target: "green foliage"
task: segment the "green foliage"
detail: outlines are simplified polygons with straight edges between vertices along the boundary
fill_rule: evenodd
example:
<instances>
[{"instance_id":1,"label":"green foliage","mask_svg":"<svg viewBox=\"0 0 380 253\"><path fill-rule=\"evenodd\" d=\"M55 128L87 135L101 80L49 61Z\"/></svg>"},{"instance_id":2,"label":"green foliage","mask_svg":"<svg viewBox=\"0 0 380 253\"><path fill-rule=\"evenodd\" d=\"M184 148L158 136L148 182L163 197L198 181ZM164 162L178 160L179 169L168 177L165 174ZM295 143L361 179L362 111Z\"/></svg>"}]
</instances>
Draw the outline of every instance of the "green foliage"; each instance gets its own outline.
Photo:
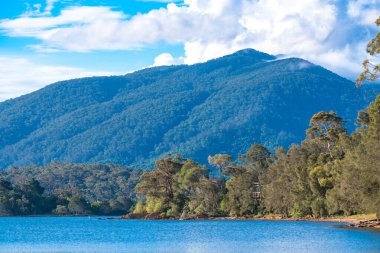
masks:
<instances>
[{"instance_id":1,"label":"green foliage","mask_svg":"<svg viewBox=\"0 0 380 253\"><path fill-rule=\"evenodd\" d=\"M238 165L231 165L223 172L229 179L226 184L227 193L225 201L223 205L225 210L228 211L231 216L242 216L256 214L262 211L261 201L262 199L261 193L262 183L262 178L268 167L273 161L273 156L266 148L258 144L254 144L248 149L247 153L240 156Z\"/></svg>"},{"instance_id":2,"label":"green foliage","mask_svg":"<svg viewBox=\"0 0 380 253\"><path fill-rule=\"evenodd\" d=\"M269 213L276 213L284 216L303 217L309 216L318 217L343 214L348 215L366 212L380 212L380 172L378 164L380 160L380 96L364 111L359 114L360 127L352 134L348 134L341 118L334 112L319 112L310 119L311 128L306 131L308 137L298 145L293 145L287 150L279 147L273 156L263 145L255 144L250 147L247 152L239 157L238 162L234 164L232 156L225 154L209 156L209 163L218 168L224 177L214 179L209 177L209 170L190 160L185 160L170 155L158 161L153 171L143 173L142 182L136 187L141 199L134 212L158 213L163 217L186 218L209 217L224 215L241 217Z\"/></svg>"},{"instance_id":3,"label":"green foliage","mask_svg":"<svg viewBox=\"0 0 380 253\"><path fill-rule=\"evenodd\" d=\"M225 209L229 212L230 216L241 216L253 214L257 214L260 209L260 203L259 199L254 198L254 192L260 192L255 183L257 182L257 176L251 171L243 171L245 172L233 175L226 185L227 191L227 201Z\"/></svg>"},{"instance_id":4,"label":"green foliage","mask_svg":"<svg viewBox=\"0 0 380 253\"><path fill-rule=\"evenodd\" d=\"M49 214L54 206L56 199L51 196L47 196L43 195L45 189L40 186L39 182L34 179L23 185L19 186L12 185L12 183L4 179L0 179L0 216L21 215L30 215L45 214Z\"/></svg>"},{"instance_id":5,"label":"green foliage","mask_svg":"<svg viewBox=\"0 0 380 253\"><path fill-rule=\"evenodd\" d=\"M232 160L232 156L227 154L217 154L213 156L208 156L208 160L209 164L216 166L222 173L226 167L230 164Z\"/></svg>"},{"instance_id":6,"label":"green foliage","mask_svg":"<svg viewBox=\"0 0 380 253\"><path fill-rule=\"evenodd\" d=\"M0 191L2 191L0 202L0 215L21 215L44 214L70 215L107 214L121 214L129 212L135 200L134 188L139 180L140 171L126 168L121 166L109 164L108 165L98 164L89 165L83 164L70 164L52 163L43 167L12 167L2 173L3 178L0 184Z\"/></svg>"},{"instance_id":7,"label":"green foliage","mask_svg":"<svg viewBox=\"0 0 380 253\"><path fill-rule=\"evenodd\" d=\"M223 213L220 205L223 197L224 191L224 181L216 179L212 179L202 178L194 194L190 196L190 200L184 210L185 217L213 217L218 216Z\"/></svg>"},{"instance_id":8,"label":"green foliage","mask_svg":"<svg viewBox=\"0 0 380 253\"><path fill-rule=\"evenodd\" d=\"M287 215L291 214L298 216L312 215L318 217L328 215L344 214L348 215L365 212L380 212L380 167L378 166L380 159L380 94L375 101L364 111L360 112L358 118L360 126L351 136L347 134L341 124L342 120L336 114L321 112L313 116L311 122L312 128L308 130L309 137L299 146L292 146L289 151L279 150L275 162L269 166L268 172L265 177L264 196L265 194L264 204L268 211Z\"/></svg>"},{"instance_id":9,"label":"green foliage","mask_svg":"<svg viewBox=\"0 0 380 253\"><path fill-rule=\"evenodd\" d=\"M366 109L367 118L367 122L361 126L355 134L350 138L346 140L346 157L343 163L341 163L339 169L340 171L337 189L334 194L340 201L341 205L353 207L358 211L371 212L376 212L380 216L380 167L378 166L380 159L380 94L375 101ZM353 210L345 210L345 213L353 213Z\"/></svg>"},{"instance_id":10,"label":"green foliage","mask_svg":"<svg viewBox=\"0 0 380 253\"><path fill-rule=\"evenodd\" d=\"M373 62L367 59L363 61L363 71L359 76L356 81L356 84L359 88L366 80L374 82L380 75L380 63L378 62ZM368 43L366 51L369 55L375 57L373 56L378 56L380 53L380 32ZM380 27L380 17L376 20L375 24L379 27Z\"/></svg>"},{"instance_id":11,"label":"green foliage","mask_svg":"<svg viewBox=\"0 0 380 253\"><path fill-rule=\"evenodd\" d=\"M309 125L311 126L306 132L310 139L316 140L323 145L326 151L332 156L332 151L341 134L346 133L346 129L343 123L343 121L333 110L328 113L322 111L312 116Z\"/></svg>"},{"instance_id":12,"label":"green foliage","mask_svg":"<svg viewBox=\"0 0 380 253\"><path fill-rule=\"evenodd\" d=\"M141 201L137 202L137 203L134 209L133 213L137 214L141 214L145 213L144 205L143 205L142 201Z\"/></svg>"},{"instance_id":13,"label":"green foliage","mask_svg":"<svg viewBox=\"0 0 380 253\"><path fill-rule=\"evenodd\" d=\"M355 132L348 134L343 124L343 119L333 112L320 112L314 115L310 122L311 127L307 132L307 137L298 145L293 144L289 149L278 148L273 155L261 144L253 144L234 164L232 155L224 154L209 156L210 163L219 169L223 176L213 178L209 169L192 160L169 154L156 161L153 171L141 172L116 165L96 164L92 165L52 163L43 167L10 168L1 172L0 189L0 215L20 215L43 214L72 215L107 214L128 213L133 208L133 213L152 218L176 218L187 219L223 216L245 217L273 213L296 217L338 215L346 215L375 212L379 215L380 203L380 172L378 164L380 157L380 94L358 117L359 126Z\"/></svg>"},{"instance_id":14,"label":"green foliage","mask_svg":"<svg viewBox=\"0 0 380 253\"><path fill-rule=\"evenodd\" d=\"M170 217L181 218L207 216L213 216L217 214L222 195L220 180L213 181L208 178L208 170L191 160L184 160L177 156L168 155L157 161L155 169L151 171L147 171L142 174L142 181L137 185L136 190L141 199L136 206L134 212L137 213L160 214L161 217Z\"/></svg>"}]
</instances>

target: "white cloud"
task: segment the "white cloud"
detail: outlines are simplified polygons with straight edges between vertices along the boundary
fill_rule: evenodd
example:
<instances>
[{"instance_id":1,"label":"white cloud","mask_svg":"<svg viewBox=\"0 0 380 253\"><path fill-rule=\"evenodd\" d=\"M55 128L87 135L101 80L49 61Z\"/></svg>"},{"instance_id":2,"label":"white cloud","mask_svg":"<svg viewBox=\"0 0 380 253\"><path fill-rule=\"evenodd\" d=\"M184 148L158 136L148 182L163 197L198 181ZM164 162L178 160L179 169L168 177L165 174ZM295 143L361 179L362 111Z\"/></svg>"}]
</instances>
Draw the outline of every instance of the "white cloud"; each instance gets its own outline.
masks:
<instances>
[{"instance_id":1,"label":"white cloud","mask_svg":"<svg viewBox=\"0 0 380 253\"><path fill-rule=\"evenodd\" d=\"M375 20L380 16L380 1L378 0L356 0L352 1L349 1L348 7L347 8L347 12L350 17L356 19L360 24L365 25L374 25Z\"/></svg>"},{"instance_id":2,"label":"white cloud","mask_svg":"<svg viewBox=\"0 0 380 253\"><path fill-rule=\"evenodd\" d=\"M117 73L88 71L83 69L61 66L52 66L34 63L27 59L23 58L13 58L0 56L0 101L19 96L36 90L54 82L64 80L82 77L93 76L101 76L115 74Z\"/></svg>"},{"instance_id":3,"label":"white cloud","mask_svg":"<svg viewBox=\"0 0 380 253\"><path fill-rule=\"evenodd\" d=\"M42 9L42 4L40 3L35 4L31 5L29 3L25 3L27 6L27 10L22 16L45 16L51 15L51 12L54 8L55 3L59 1L60 0L46 0L44 9Z\"/></svg>"},{"instance_id":4,"label":"white cloud","mask_svg":"<svg viewBox=\"0 0 380 253\"><path fill-rule=\"evenodd\" d=\"M353 76L359 67L365 51L365 43L368 39L346 41L353 31L360 29L373 29L368 22L380 13L379 0L359 0L346 2L345 0L303 0L296 3L292 0L185 0L183 4L168 3L167 7L130 17L109 7L72 7L62 10L58 16L24 16L11 20L1 20L0 29L10 36L21 37L31 37L40 39L42 43L33 47L41 51L65 50L82 52L94 50L131 50L145 47L161 42L172 44L180 44L184 46L185 54L182 59L175 59L170 55L160 55L155 60L155 64L195 63L201 62L249 47L273 54L285 54L304 58L329 67L341 74ZM346 19L345 27L350 29L342 29L342 16ZM337 5L347 5L347 9L339 10Z\"/></svg>"},{"instance_id":5,"label":"white cloud","mask_svg":"<svg viewBox=\"0 0 380 253\"><path fill-rule=\"evenodd\" d=\"M122 42L112 42L112 35L116 32L117 24L126 17L123 13L113 11L107 7L73 7L62 10L61 15L56 17L50 16L31 16L23 16L17 19L11 20L3 20L0 24L0 28L6 29L8 36L19 37L33 37L41 40L44 44L40 48L43 46L47 49L63 49L75 51L87 51L91 49L106 49L107 45Z\"/></svg>"},{"instance_id":6,"label":"white cloud","mask_svg":"<svg viewBox=\"0 0 380 253\"><path fill-rule=\"evenodd\" d=\"M167 66L183 64L184 62L183 58L177 58L177 59L173 57L170 53L164 53L162 54L161 54L154 59L154 63L153 66Z\"/></svg>"},{"instance_id":7,"label":"white cloud","mask_svg":"<svg viewBox=\"0 0 380 253\"><path fill-rule=\"evenodd\" d=\"M47 0L46 3L45 12L47 13L51 13L52 9L53 11L54 5L55 3L59 1L60 0Z\"/></svg>"}]
</instances>

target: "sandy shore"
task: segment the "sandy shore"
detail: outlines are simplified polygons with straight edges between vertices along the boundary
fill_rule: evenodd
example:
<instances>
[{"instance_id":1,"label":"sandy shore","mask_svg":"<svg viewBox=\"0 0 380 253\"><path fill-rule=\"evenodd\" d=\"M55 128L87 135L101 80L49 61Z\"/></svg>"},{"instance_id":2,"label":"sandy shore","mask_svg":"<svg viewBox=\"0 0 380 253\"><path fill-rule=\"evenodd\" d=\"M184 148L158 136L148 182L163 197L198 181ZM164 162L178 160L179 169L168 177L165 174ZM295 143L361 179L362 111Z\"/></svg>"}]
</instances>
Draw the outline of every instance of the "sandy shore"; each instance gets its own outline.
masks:
<instances>
[{"instance_id":1,"label":"sandy shore","mask_svg":"<svg viewBox=\"0 0 380 253\"><path fill-rule=\"evenodd\" d=\"M370 218L366 219L361 217L336 217L314 218L291 218L273 217L251 218L243 218L227 217L223 217L221 218L213 218L208 220L253 220L276 221L297 221L320 222L336 222L343 223L348 226L346 227L348 228L369 229L380 230L380 223L375 220L376 219Z\"/></svg>"}]
</instances>

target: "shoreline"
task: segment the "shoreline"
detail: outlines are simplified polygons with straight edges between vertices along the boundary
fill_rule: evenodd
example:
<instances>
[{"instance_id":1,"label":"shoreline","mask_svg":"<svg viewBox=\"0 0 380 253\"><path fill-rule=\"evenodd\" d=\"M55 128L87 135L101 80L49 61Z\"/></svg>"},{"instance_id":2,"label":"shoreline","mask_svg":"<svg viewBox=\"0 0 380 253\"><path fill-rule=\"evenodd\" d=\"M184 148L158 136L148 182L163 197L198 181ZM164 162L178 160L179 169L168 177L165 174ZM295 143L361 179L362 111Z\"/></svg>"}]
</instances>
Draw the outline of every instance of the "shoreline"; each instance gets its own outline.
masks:
<instances>
[{"instance_id":1,"label":"shoreline","mask_svg":"<svg viewBox=\"0 0 380 253\"><path fill-rule=\"evenodd\" d=\"M157 218L157 216L151 218L144 216L125 215L119 218L122 220L173 220L203 221L213 221L211 220L220 221L282 221L297 222L295 221L304 222L333 222L342 223L342 228L363 229L369 229L373 230L380 231L380 223L375 218L371 217L360 217L362 216L354 217L335 217L313 218L309 217L305 218L298 218L292 217L284 218L279 216L263 217L226 217L192 218L186 219L164 218Z\"/></svg>"},{"instance_id":2,"label":"shoreline","mask_svg":"<svg viewBox=\"0 0 380 253\"><path fill-rule=\"evenodd\" d=\"M273 217L275 218L269 217L258 218L252 217L254 218L229 218L232 220L255 220L274 221L301 221L320 222L331 222L350 223L355 223L366 220L367 219L359 218L351 218L347 217L347 218L336 217L316 218L297 218L293 217L285 218L279 218ZM218 218L214 218L218 220L220 219ZM222 218L221 220L225 219L226 218Z\"/></svg>"},{"instance_id":3,"label":"shoreline","mask_svg":"<svg viewBox=\"0 0 380 253\"><path fill-rule=\"evenodd\" d=\"M373 230L380 231L380 223L378 222L377 221L377 225L373 225L368 222L376 220L374 219L370 219L343 217L337 217L315 218L271 218L266 217L262 218L254 218L232 219L229 220L239 220L268 221L285 221L298 222L296 221L303 222L334 222L346 224L341 226L342 228L363 229L369 229ZM214 220L225 220L223 219L218 219L218 218Z\"/></svg>"},{"instance_id":4,"label":"shoreline","mask_svg":"<svg viewBox=\"0 0 380 253\"><path fill-rule=\"evenodd\" d=\"M0 220L2 218L58 218L78 217L91 218L97 218L101 220L145 220L180 221L247 221L278 221L301 222L334 222L346 224L339 227L343 228L360 229L368 229L378 231L380 231L380 224L377 220L372 217L365 218L363 217L336 217L314 218L309 217L305 218L297 218L293 217L283 218L279 216L263 217L218 217L181 219L169 218L147 218L143 216L136 217L128 215L121 216L117 215L110 216L106 215L32 215L28 216L0 216Z\"/></svg>"},{"instance_id":5,"label":"shoreline","mask_svg":"<svg viewBox=\"0 0 380 253\"><path fill-rule=\"evenodd\" d=\"M204 220L239 220L243 221L245 220L250 221L248 220L257 221L299 221L320 222L332 222L349 223L353 223L357 222L362 221L362 219L348 218L332 218L334 217L326 218L271 218L267 217L259 218L243 218L225 217L217 218L219 217L215 218L207 219Z\"/></svg>"}]
</instances>

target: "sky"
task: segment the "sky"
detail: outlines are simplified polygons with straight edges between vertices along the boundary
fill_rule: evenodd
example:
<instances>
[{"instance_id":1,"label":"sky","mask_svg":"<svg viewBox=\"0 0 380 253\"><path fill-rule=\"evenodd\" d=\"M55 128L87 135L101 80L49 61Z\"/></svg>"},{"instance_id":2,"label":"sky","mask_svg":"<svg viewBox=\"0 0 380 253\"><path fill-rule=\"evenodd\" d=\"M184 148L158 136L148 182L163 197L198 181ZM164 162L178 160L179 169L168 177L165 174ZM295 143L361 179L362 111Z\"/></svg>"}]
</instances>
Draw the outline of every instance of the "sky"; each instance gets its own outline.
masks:
<instances>
[{"instance_id":1,"label":"sky","mask_svg":"<svg viewBox=\"0 0 380 253\"><path fill-rule=\"evenodd\" d=\"M0 101L26 94L57 81L87 76L120 75L151 66L199 63L247 48L251 48L275 55L284 55L288 57L300 57L327 68L353 81L361 69L361 62L367 57L365 51L366 43L379 31L374 22L380 14L380 0L199 0L37 0L0 0Z\"/></svg>"}]
</instances>

